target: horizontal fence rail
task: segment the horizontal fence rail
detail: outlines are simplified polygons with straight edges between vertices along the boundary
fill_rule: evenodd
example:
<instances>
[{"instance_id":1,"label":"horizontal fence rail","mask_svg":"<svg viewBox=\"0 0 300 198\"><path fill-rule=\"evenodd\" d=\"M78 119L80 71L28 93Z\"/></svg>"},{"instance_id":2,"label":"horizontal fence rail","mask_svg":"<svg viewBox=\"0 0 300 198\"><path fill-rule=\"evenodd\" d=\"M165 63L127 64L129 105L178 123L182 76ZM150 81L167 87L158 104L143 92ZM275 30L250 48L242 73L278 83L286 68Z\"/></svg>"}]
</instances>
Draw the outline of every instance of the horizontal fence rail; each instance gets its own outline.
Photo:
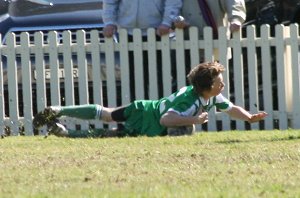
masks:
<instances>
[{"instance_id":1,"label":"horizontal fence rail","mask_svg":"<svg viewBox=\"0 0 300 198\"><path fill-rule=\"evenodd\" d=\"M251 125L242 121L232 120L225 114L214 110L209 113L209 124L196 126L199 131L241 130L256 129L275 129L300 128L300 83L299 79L300 53L299 25L293 24L289 26L277 25L273 32L269 26L265 25L258 28L249 25L244 32L234 33L229 40L226 36L226 28L219 27L219 39L213 39L212 30L208 27L204 29L204 39L199 41L198 28L192 27L186 32L178 29L174 30L176 37L163 36L158 41L154 29L148 29L147 42L142 39L141 30L137 29L133 30L133 41L128 41L126 29L119 30L118 39L104 38L98 29L87 32L79 29L76 34L66 31L60 34L54 31L49 33L37 32L30 34L24 31L20 36L10 32L3 40L0 50L0 134L18 135L23 134L27 135L44 134L46 129L38 131L32 127L32 118L39 111L50 105L69 105L95 103L111 107L127 104L131 101L130 82L135 82L135 95L137 99L158 99L159 95L167 96L177 89L187 84L186 75L190 68L202 61L210 61L217 60L227 68L223 78L226 84L223 94L236 104L244 107L253 113L263 110L270 114L265 120ZM98 120L83 120L62 118L62 122L72 129L83 129L107 127L113 128L116 124L105 124ZM130 76L130 53L134 54L134 77ZM148 60L148 68L143 67L143 60ZM162 63L161 68L157 67L158 60ZM162 76L160 83L158 75ZM149 77L145 78L146 73Z\"/></svg>"}]
</instances>

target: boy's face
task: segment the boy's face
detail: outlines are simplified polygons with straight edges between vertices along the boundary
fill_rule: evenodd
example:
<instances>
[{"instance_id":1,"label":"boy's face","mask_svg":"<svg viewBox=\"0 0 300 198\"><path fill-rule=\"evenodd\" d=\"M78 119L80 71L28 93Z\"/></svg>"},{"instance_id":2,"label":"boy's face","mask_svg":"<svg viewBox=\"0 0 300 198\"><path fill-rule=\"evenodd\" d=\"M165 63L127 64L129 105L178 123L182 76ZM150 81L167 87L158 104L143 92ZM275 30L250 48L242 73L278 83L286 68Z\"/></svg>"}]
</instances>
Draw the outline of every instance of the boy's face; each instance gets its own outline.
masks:
<instances>
[{"instance_id":1,"label":"boy's face","mask_svg":"<svg viewBox=\"0 0 300 198\"><path fill-rule=\"evenodd\" d=\"M214 80L214 82L210 91L210 93L212 96L216 96L220 94L224 89L225 84L223 80L223 75L220 73Z\"/></svg>"}]
</instances>

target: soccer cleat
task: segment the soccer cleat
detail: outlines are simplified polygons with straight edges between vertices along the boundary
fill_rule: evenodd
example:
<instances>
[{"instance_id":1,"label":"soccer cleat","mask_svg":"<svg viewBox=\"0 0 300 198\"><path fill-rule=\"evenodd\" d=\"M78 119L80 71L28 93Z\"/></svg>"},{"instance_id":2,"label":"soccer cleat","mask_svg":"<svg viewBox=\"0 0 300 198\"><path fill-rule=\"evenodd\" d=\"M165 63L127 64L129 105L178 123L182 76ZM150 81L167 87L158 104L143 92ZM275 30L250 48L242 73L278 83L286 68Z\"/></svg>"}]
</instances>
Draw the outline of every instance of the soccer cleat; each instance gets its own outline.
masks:
<instances>
[{"instance_id":1,"label":"soccer cleat","mask_svg":"<svg viewBox=\"0 0 300 198\"><path fill-rule=\"evenodd\" d=\"M48 130L48 134L50 135L54 135L60 137L67 137L69 135L68 132L68 131L65 126L58 122L52 121L54 122L51 122L47 124Z\"/></svg>"},{"instance_id":2,"label":"soccer cleat","mask_svg":"<svg viewBox=\"0 0 300 198\"><path fill-rule=\"evenodd\" d=\"M58 116L59 108L52 106L48 107L45 108L45 109L34 116L33 123L33 127L35 128L39 128L49 123L51 123L55 121Z\"/></svg>"}]
</instances>

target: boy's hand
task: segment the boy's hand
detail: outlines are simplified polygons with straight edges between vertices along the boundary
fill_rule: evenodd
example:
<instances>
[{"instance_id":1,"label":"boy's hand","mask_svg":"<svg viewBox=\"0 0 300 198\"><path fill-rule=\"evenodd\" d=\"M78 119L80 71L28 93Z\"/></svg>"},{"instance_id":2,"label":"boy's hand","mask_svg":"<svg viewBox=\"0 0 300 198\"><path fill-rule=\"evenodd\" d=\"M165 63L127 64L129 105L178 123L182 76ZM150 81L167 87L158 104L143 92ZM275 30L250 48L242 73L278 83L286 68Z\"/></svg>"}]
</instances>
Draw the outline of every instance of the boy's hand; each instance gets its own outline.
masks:
<instances>
[{"instance_id":1,"label":"boy's hand","mask_svg":"<svg viewBox=\"0 0 300 198\"><path fill-rule=\"evenodd\" d=\"M196 115L197 122L194 124L202 124L208 122L208 113L207 112L203 112Z\"/></svg>"},{"instance_id":2,"label":"boy's hand","mask_svg":"<svg viewBox=\"0 0 300 198\"><path fill-rule=\"evenodd\" d=\"M250 123L252 123L257 122L265 118L268 114L265 112L259 112L261 113L253 114L252 114L251 118L247 121Z\"/></svg>"}]
</instances>

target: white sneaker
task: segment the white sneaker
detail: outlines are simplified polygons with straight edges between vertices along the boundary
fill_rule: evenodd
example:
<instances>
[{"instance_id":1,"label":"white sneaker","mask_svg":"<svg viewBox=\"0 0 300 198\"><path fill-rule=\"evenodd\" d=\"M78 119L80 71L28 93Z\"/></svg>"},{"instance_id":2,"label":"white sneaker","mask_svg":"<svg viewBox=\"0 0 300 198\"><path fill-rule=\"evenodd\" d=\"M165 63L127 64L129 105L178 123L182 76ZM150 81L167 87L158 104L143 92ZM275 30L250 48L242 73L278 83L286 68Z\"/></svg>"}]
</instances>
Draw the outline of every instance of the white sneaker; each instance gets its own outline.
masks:
<instances>
[{"instance_id":1,"label":"white sneaker","mask_svg":"<svg viewBox=\"0 0 300 198\"><path fill-rule=\"evenodd\" d=\"M59 137L67 137L68 135L68 131L66 127L60 123L58 122L54 122L50 124L48 124L48 131L49 135L53 135L52 134Z\"/></svg>"}]
</instances>

